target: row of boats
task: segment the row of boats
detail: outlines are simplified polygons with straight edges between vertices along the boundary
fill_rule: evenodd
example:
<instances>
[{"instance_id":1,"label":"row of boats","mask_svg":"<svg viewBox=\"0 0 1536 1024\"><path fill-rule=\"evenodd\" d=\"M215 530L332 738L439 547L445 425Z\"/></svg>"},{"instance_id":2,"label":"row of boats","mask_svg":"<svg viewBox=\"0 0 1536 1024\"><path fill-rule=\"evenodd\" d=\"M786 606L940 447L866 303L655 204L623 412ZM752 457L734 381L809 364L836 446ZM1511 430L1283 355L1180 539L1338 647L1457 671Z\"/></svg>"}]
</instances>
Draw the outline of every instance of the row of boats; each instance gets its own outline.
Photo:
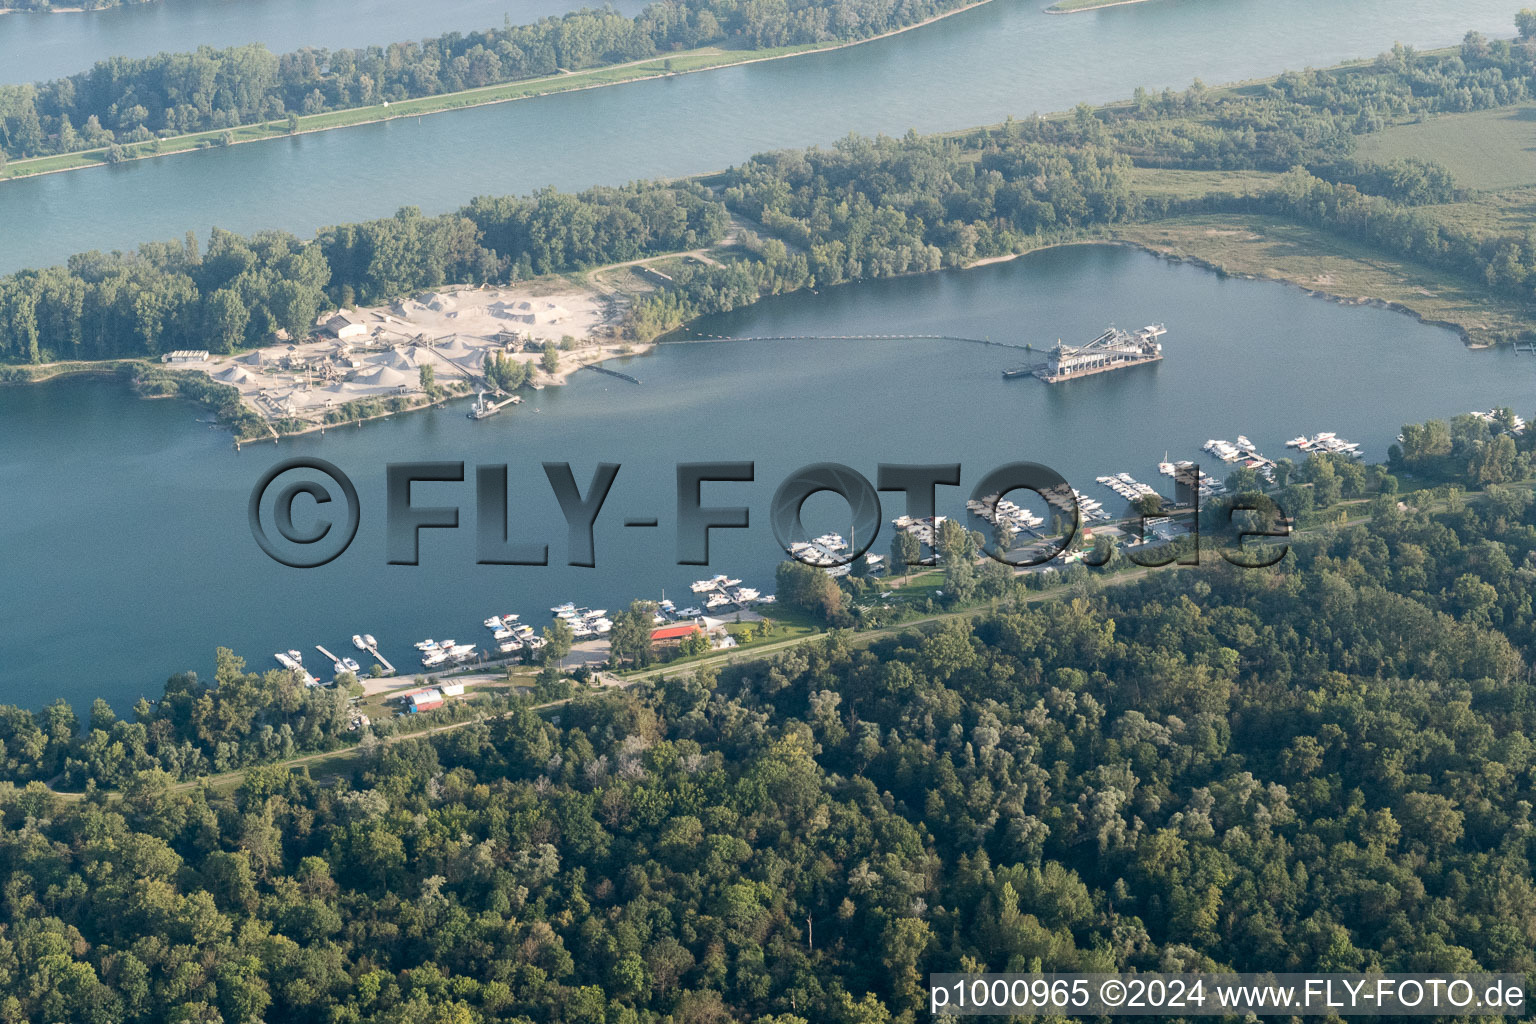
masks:
<instances>
[{"instance_id":1,"label":"row of boats","mask_svg":"<svg viewBox=\"0 0 1536 1024\"><path fill-rule=\"evenodd\" d=\"M1129 473L1123 472L1113 475L1098 476L1097 481L1130 502L1148 495L1155 495L1159 492L1150 486L1134 479Z\"/></svg>"},{"instance_id":2,"label":"row of boats","mask_svg":"<svg viewBox=\"0 0 1536 1024\"><path fill-rule=\"evenodd\" d=\"M1362 445L1342 439L1332 432L1323 432L1312 436L1301 435L1286 442L1286 446L1305 452L1321 452L1357 456Z\"/></svg>"},{"instance_id":3,"label":"row of boats","mask_svg":"<svg viewBox=\"0 0 1536 1024\"><path fill-rule=\"evenodd\" d=\"M1510 432L1517 435L1523 433L1527 425L1526 420L1507 409L1493 409L1486 411L1473 410L1468 414L1487 423L1491 426L1500 427L1507 426Z\"/></svg>"},{"instance_id":4,"label":"row of boats","mask_svg":"<svg viewBox=\"0 0 1536 1024\"><path fill-rule=\"evenodd\" d=\"M282 667L301 674L307 685L314 686L320 685L319 680L302 665L302 653L296 649L291 649L285 652L277 652L274 657Z\"/></svg>"},{"instance_id":5,"label":"row of boats","mask_svg":"<svg viewBox=\"0 0 1536 1024\"><path fill-rule=\"evenodd\" d=\"M414 644L423 655L421 661L423 667L432 668L450 664L460 664L477 659L479 652L476 644L460 644L451 639L442 641L428 639Z\"/></svg>"},{"instance_id":6,"label":"row of boats","mask_svg":"<svg viewBox=\"0 0 1536 1024\"><path fill-rule=\"evenodd\" d=\"M722 611L733 607L743 609L754 604L773 603L773 595L764 596L756 589L743 586L741 580L721 573L711 578L692 582L690 589L704 600L704 610ZM818 559L814 564L837 565L843 560L838 554L847 550L847 543L838 534L826 534L810 543L791 545L791 551L798 559L803 552L807 557L799 560ZM677 611L673 618L693 618L702 613L698 607ZM659 606L664 614L673 603L664 598Z\"/></svg>"},{"instance_id":7,"label":"row of boats","mask_svg":"<svg viewBox=\"0 0 1536 1024\"><path fill-rule=\"evenodd\" d=\"M296 649L291 649L285 652L277 652L273 657L284 668L301 674L306 684L312 686L320 686L320 680L303 666L302 652ZM361 666L355 659L347 657L333 659L334 673L337 677L344 673L349 673L355 676L361 672Z\"/></svg>"},{"instance_id":8,"label":"row of boats","mask_svg":"<svg viewBox=\"0 0 1536 1024\"><path fill-rule=\"evenodd\" d=\"M525 649L538 651L548 642L531 626L521 622L518 614L509 614L494 615L484 620L483 625L492 632L492 641L500 653L509 655ZM453 664L461 664L478 659L480 652L477 644L461 644L452 639L439 641L430 638L414 644L422 654L422 666L432 668Z\"/></svg>"},{"instance_id":9,"label":"row of boats","mask_svg":"<svg viewBox=\"0 0 1536 1024\"><path fill-rule=\"evenodd\" d=\"M1032 532L1044 524L1044 518L1008 499L1003 499L998 495L992 495L979 500L973 499L966 501L967 510L973 514L996 527L1006 526L1016 533Z\"/></svg>"},{"instance_id":10,"label":"row of boats","mask_svg":"<svg viewBox=\"0 0 1536 1024\"><path fill-rule=\"evenodd\" d=\"M937 533L940 526L948 517L938 515L919 518L903 515L892 520L893 525L899 530L911 534L922 544L931 548L937 546Z\"/></svg>"},{"instance_id":11,"label":"row of boats","mask_svg":"<svg viewBox=\"0 0 1536 1024\"><path fill-rule=\"evenodd\" d=\"M773 595L764 596L754 589L742 586L742 581L723 574L691 585L694 592L706 596L704 607L680 607L664 598L659 602L655 622L658 626L668 621L689 620L702 616L706 609L718 609L727 604L745 608L748 604L773 602ZM507 613L486 618L482 625L491 631L492 642L501 655L511 655L523 651L537 652L547 646L547 639L534 627L522 621L519 614ZM550 608L553 619L567 623L577 641L603 636L612 631L614 625L605 608L591 609L568 602ZM431 668L461 664L478 659L480 651L476 643L461 644L454 640L425 639L414 645L421 654L422 667ZM371 650L374 641L368 636L367 643Z\"/></svg>"},{"instance_id":12,"label":"row of boats","mask_svg":"<svg viewBox=\"0 0 1536 1024\"><path fill-rule=\"evenodd\" d=\"M1197 464L1190 460L1169 461L1165 453L1165 458L1158 466L1159 472L1163 475L1173 478L1176 482L1182 479L1187 480L1189 476L1197 472ZM1196 482L1201 499L1214 497L1226 493L1226 488L1223 483L1201 472Z\"/></svg>"},{"instance_id":13,"label":"row of boats","mask_svg":"<svg viewBox=\"0 0 1536 1024\"><path fill-rule=\"evenodd\" d=\"M1073 488L1063 485L1049 489L1042 493L1045 501L1062 513L1071 513L1075 505L1083 520L1108 520L1113 517L1104 509L1102 503Z\"/></svg>"},{"instance_id":14,"label":"row of boats","mask_svg":"<svg viewBox=\"0 0 1536 1024\"><path fill-rule=\"evenodd\" d=\"M577 639L587 639L610 632L613 626L612 621L608 618L606 609L590 609L576 606L570 602L550 608L553 617L565 621L571 628Z\"/></svg>"}]
</instances>

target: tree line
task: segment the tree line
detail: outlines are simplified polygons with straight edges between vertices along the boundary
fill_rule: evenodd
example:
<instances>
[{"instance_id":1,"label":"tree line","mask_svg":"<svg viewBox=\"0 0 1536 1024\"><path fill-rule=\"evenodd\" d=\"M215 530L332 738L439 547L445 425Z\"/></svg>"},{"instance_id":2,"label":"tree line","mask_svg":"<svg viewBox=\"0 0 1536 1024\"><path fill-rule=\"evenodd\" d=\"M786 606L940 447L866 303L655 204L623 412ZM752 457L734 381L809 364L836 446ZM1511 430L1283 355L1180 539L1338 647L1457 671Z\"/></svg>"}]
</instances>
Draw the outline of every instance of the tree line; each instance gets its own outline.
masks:
<instances>
[{"instance_id":1,"label":"tree line","mask_svg":"<svg viewBox=\"0 0 1536 1024\"><path fill-rule=\"evenodd\" d=\"M962 0L658 0L630 19L608 7L583 9L530 24L448 34L416 42L333 50L308 48L278 56L259 44L105 60L78 74L33 85L0 86L0 155L15 159L125 143L440 94L646 58L708 45L752 49L865 38L910 25L962 5Z\"/></svg>"},{"instance_id":2,"label":"tree line","mask_svg":"<svg viewBox=\"0 0 1536 1024\"><path fill-rule=\"evenodd\" d=\"M244 238L215 230L205 254L192 242L146 244L133 253L77 255L64 266L0 277L0 360L14 363L145 355L188 346L222 352L261 343L279 329L302 334L322 308L387 299L447 283L501 282L695 248L724 238L732 216L758 226L721 266L689 264L631 311L628 330L645 340L704 313L732 309L774 293L865 278L933 270L1103 231L1119 223L1197 212L1268 212L1353 238L1525 301L1536 287L1536 247L1519 238L1439 223L1419 207L1453 197L1456 185L1443 167L1415 158L1375 164L1353 153L1355 134L1407 115L1515 101L1530 94L1533 42L1472 40L1452 54L1419 54L1400 47L1370 65L1283 75L1259 89L1214 93L1201 85L1098 110L1083 106L1062 118L1032 118L953 137L847 138L830 147L760 154L709 182L648 183L569 194L547 189L525 197L480 197L456 212L430 218L409 207L390 218L323 229L312 244L277 231ZM1251 168L1287 172L1258 195L1149 196L1134 188L1136 166Z\"/></svg>"},{"instance_id":3,"label":"tree line","mask_svg":"<svg viewBox=\"0 0 1536 1024\"><path fill-rule=\"evenodd\" d=\"M277 331L303 338L322 310L381 301L452 282L503 282L540 273L569 270L710 244L723 235L729 218L723 206L695 184L597 187L579 194L544 192L522 198L478 199L462 211L429 218L411 207L390 218L326 228L308 243L287 232L264 231L245 237L215 228L203 247L190 234L182 243L149 243L130 253L86 253L71 258L66 265L19 272L0 278L0 361L15 363L150 356L183 347L225 353L267 343Z\"/></svg>"}]
</instances>

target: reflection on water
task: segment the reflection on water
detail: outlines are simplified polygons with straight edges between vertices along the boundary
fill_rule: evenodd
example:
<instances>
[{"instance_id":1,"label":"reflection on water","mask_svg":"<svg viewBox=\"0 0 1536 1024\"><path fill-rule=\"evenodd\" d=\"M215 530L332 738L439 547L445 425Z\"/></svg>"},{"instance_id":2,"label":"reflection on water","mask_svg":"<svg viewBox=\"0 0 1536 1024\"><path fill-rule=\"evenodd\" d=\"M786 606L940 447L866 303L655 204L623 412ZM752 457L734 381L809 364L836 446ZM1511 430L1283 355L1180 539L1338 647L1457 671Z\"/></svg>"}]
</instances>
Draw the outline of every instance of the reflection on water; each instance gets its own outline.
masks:
<instances>
[{"instance_id":1,"label":"reflection on water","mask_svg":"<svg viewBox=\"0 0 1536 1024\"><path fill-rule=\"evenodd\" d=\"M1379 461L1402 423L1509 403L1526 415L1536 362L1501 351L1467 351L1452 333L1382 309L1330 304L1283 285L1230 279L1114 246L1071 246L988 267L781 297L698 324L703 333L759 336L926 332L1040 344L1089 339L1108 323L1167 322L1164 362L1057 386L1000 378L1019 353L962 342L865 341L668 344L630 364L643 385L582 373L567 387L534 392L520 408L474 423L457 406L234 452L227 435L197 422L204 413L183 403L138 401L113 379L77 378L3 392L0 420L0 544L12 583L0 591L0 700L39 706L61 693L83 706L99 694L123 708L178 669L211 667L214 646L229 645L263 668L276 650L347 649L351 633L373 632L389 659L413 668L412 641L429 636L486 642L485 616L511 611L542 627L549 607L564 601L616 610L633 597L685 596L689 581L723 570L769 592L778 553L766 518L774 487L800 465L842 461L872 478L882 462L961 462L962 488L940 490L941 513L960 514L967 491L988 469L1023 458L1045 463L1112 508L1118 501L1093 478L1118 471L1164 486L1154 467L1165 455L1196 459L1206 438L1246 435L1275 457L1294 435L1329 430L1364 443L1368 457ZM423 533L419 568L384 564L384 468L391 461L435 459L511 465L511 538L550 544L549 568L476 566L473 483L417 486L418 505L458 504L462 529ZM290 570L261 556L245 522L245 501L260 474L279 459L311 453L336 463L356 481L364 510L357 542L328 567ZM706 503L752 507L753 528L713 532L709 570L675 565L675 463L715 459L754 459L756 483L707 485ZM597 526L597 569L564 566L566 526L539 464L568 460L583 487L599 460L623 465ZM811 530L847 529L824 502ZM659 530L625 530L624 518L658 516Z\"/></svg>"}]
</instances>

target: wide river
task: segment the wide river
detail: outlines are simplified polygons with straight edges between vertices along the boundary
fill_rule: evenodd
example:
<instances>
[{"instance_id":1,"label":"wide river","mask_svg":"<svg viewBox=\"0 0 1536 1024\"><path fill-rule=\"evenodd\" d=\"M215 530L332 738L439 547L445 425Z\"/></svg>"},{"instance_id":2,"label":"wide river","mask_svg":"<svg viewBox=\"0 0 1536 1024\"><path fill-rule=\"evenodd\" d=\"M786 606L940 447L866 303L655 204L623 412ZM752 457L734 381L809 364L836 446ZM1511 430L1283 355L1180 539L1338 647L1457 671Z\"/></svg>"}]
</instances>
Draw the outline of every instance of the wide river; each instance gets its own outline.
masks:
<instances>
[{"instance_id":1,"label":"wide river","mask_svg":"<svg viewBox=\"0 0 1536 1024\"><path fill-rule=\"evenodd\" d=\"M271 652L297 647L319 668L315 644L346 652L353 632L372 632L398 667L414 669L413 641L429 636L487 643L486 615L514 611L541 628L562 600L616 610L635 597L686 597L690 580L725 571L769 592L779 553L766 518L773 491L792 469L814 461L843 461L873 479L878 462L962 462L962 489L941 489L941 511L954 515L983 472L1026 458L1052 465L1088 495L1117 504L1094 477L1122 471L1166 489L1154 466L1165 456L1198 458L1205 439L1245 434L1273 457L1297 434L1331 430L1364 444L1367 458L1380 461L1402 423L1509 403L1528 415L1536 359L1465 348L1453 333L1380 308L1337 305L1275 283L1235 280L1112 245L1049 250L1004 264L777 298L698 324L703 333L743 336L927 333L1016 341L1086 340L1107 324L1168 323L1164 362L1056 387L999 376L1022 353L958 341L825 341L671 344L624 364L640 386L587 372L489 421L468 421L463 404L238 451L188 403L137 401L118 381L84 377L4 392L0 416L0 545L9 583L0 592L0 700L36 707L61 694L83 708L98 694L123 708L180 669L208 670L216 645L232 646L258 668L274 667ZM411 459L511 464L511 537L550 544L549 568L476 566L473 483L417 485L416 504L458 504L462 529L424 533L419 567L387 566L384 545L384 477L386 464ZM259 475L278 461L303 454L334 461L358 484L363 524L350 550L321 570L291 570L265 558L250 535L245 504ZM707 485L705 504L750 506L752 529L714 532L709 570L674 564L674 464L707 459L755 460L756 483ZM538 463L569 460L583 489L596 461L623 465L598 524L595 570L566 567L565 525ZM847 533L846 512L824 495L807 526ZM658 530L625 529L624 518L658 516ZM900 513L900 496L888 495L885 519ZM889 551L888 524L872 550Z\"/></svg>"},{"instance_id":2,"label":"wide river","mask_svg":"<svg viewBox=\"0 0 1536 1024\"><path fill-rule=\"evenodd\" d=\"M761 150L832 142L851 131L897 133L961 128L1129 96L1136 86L1185 88L1197 76L1212 84L1380 54L1396 40L1419 46L1452 45L1469 29L1508 36L1517 3L1491 0L1165 0L1068 16L1043 15L1043 0L996 1L914 32L834 52L171 157L25 179L0 185L0 272L60 261L72 253L175 238L216 225L240 231L277 226L306 234L326 224L385 215L408 203L433 213L455 208L476 194L524 192L550 184L567 189L721 169ZM419 36L426 29L423 5L377 0L385 15L367 30L371 39ZM200 36L167 32L165 45L190 46ZM300 0L262 0L237 7L292 6ZM125 24L155 15L121 11ZM443 15L443 27L460 27L462 20ZM59 32L74 31L59 14Z\"/></svg>"}]
</instances>

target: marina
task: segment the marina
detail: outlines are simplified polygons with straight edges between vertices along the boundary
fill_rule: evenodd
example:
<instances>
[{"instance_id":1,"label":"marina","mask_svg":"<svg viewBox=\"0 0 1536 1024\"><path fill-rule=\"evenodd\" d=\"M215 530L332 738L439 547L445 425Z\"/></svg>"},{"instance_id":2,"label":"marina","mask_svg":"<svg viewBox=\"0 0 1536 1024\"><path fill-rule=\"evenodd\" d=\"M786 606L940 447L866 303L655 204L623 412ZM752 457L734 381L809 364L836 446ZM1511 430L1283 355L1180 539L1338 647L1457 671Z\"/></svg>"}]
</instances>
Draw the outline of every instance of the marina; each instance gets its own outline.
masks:
<instances>
[{"instance_id":1,"label":"marina","mask_svg":"<svg viewBox=\"0 0 1536 1024\"><path fill-rule=\"evenodd\" d=\"M1196 488L1201 499L1216 497L1226 493L1225 484L1211 477L1199 469L1198 464L1191 460L1180 460L1176 462L1169 462L1166 452L1158 467L1159 473L1174 479L1175 483L1186 482L1193 476L1196 481Z\"/></svg>"},{"instance_id":2,"label":"marina","mask_svg":"<svg viewBox=\"0 0 1536 1024\"><path fill-rule=\"evenodd\" d=\"M966 506L968 511L996 527L1006 527L1016 533L1034 533L1044 524L1045 520L1028 509L996 493L980 499L967 500Z\"/></svg>"},{"instance_id":3,"label":"marina","mask_svg":"<svg viewBox=\"0 0 1536 1024\"><path fill-rule=\"evenodd\" d=\"M742 580L721 573L711 578L693 582L690 586L691 591L703 598L705 611L723 611L731 609L744 609L764 600L759 590L742 586ZM837 557L837 552L845 548L836 534L817 539L816 550L824 556ZM688 611L698 613L699 609L685 609L678 617L697 617L687 615Z\"/></svg>"},{"instance_id":4,"label":"marina","mask_svg":"<svg viewBox=\"0 0 1536 1024\"><path fill-rule=\"evenodd\" d=\"M1112 490L1128 501L1133 501L1148 495L1155 495L1159 493L1152 487L1136 480L1128 473L1123 472L1116 474L1097 477L1097 482Z\"/></svg>"},{"instance_id":5,"label":"marina","mask_svg":"<svg viewBox=\"0 0 1536 1024\"><path fill-rule=\"evenodd\" d=\"M1089 245L1058 248L986 267L824 289L822 296L785 295L695 324L702 332L735 335L876 333L914 331L1017 338L1021 302L1041 332L1062 333L1090 307L1125 322L1143 308L1177 326L1166 366L1145 373L1105 374L1081 389L1027 388L998 378L998 351L976 344L933 342L896 353L887 341L659 346L646 359L645 387L618 387L598 374L576 373L567 387L538 392L545 414L468 421L462 404L232 453L225 433L197 424L204 412L181 401L142 401L113 378L72 377L8 391L0 409L0 432L16 440L0 467L0 504L9 557L25 587L3 605L15 628L0 643L0 677L14 701L31 702L27 686L56 659L74 678L99 678L79 707L99 693L122 710L181 670L210 678L219 645L275 668L270 652L320 642L338 654L354 633L370 632L400 676L422 671L419 638L471 637L500 658L481 624L492 612L517 611L542 630L546 607L569 599L587 607L626 607L630 596L661 594L704 610L687 583L725 571L767 595L782 553L755 514L751 530L711 531L711 568L678 570L673 532L625 530L621 517L667 510L677 501L671 463L696 457L692 437L708 435L709 457L756 457L758 485L706 485L705 504L767 506L772 480L787 478L811 451L837 459L842 438L862 453L854 467L871 476L877 463L966 462L961 490L940 489L938 514L960 515L981 470L1023 458L1050 466L1113 510L1120 498L1097 487L1095 476L1122 471L1173 494L1169 477L1153 475L1160 459L1192 459L1220 480L1231 470L1197 449L1209 437L1244 435L1277 456L1287 438L1323 429L1384 453L1403 424L1513 404L1528 418L1534 360L1502 350L1467 350L1453 334L1386 310L1335 306L1271 283L1230 279L1123 248ZM548 568L525 572L477 565L471 486L435 485L431 504L459 503L461 529L430 532L421 571L384 564L385 519L365 513L353 548L328 566L307 572L297 601L291 574L251 543L245 507L256 475L279 459L307 455L331 461L363 484L386 463L462 454L466 462L505 462L511 446L534 457L512 460L509 494L543 495L549 488L537 459L587 456L625 464L619 486L595 528L600 573L564 565L565 523L555 501L508 509L526 539L552 542ZM105 599L123 611L103 634L80 638L67 628L89 565ZM1262 389L1232 394L1230 364L1284 350L1286 357ZM212 604L184 585L216 564L246 583ZM1369 375L1400 401L1389 422L1359 401L1359 380ZM117 502L111 525L104 529L69 466ZM900 429L870 426L872 401L910 407L910 422ZM900 499L881 496L891 507L873 551L887 553ZM842 508L823 522L806 519L810 536L849 528ZM23 455L49 446L61 454L57 471ZM167 580L150 603L133 580ZM164 486L146 490L138 476L148 465ZM1322 362L1333 370L1317 379L1304 368ZM765 445L763 423L776 423L774 444ZM794 364L816 366L815 374L784 373ZM666 422L664 431L634 429L644 422ZM1309 398L1294 397L1304 375ZM167 488L188 498L167 504Z\"/></svg>"},{"instance_id":6,"label":"marina","mask_svg":"<svg viewBox=\"0 0 1536 1024\"><path fill-rule=\"evenodd\" d=\"M692 582L689 589L703 603L684 608L662 595L652 622L669 638L672 624L720 624L707 616L774 603L775 597L743 584L743 579L723 573ZM966 511L993 526L1044 540L1064 525L1059 518L1050 528L1045 517L997 493L965 501ZM491 633L492 658L528 657L547 646L547 640L517 612L486 616L480 624ZM848 574L851 543L838 533L831 532L791 545L790 553L806 564L820 566L833 576ZM1076 510L1082 523L1114 523L1123 520L1130 510L1117 514L1105 508L1104 504L1068 484L1041 494L1046 507L1063 516ZM486 658L478 644L428 638L414 644L424 670L451 670ZM549 608L552 619L568 624L576 642L599 639L613 630L607 608L589 608L568 600ZM1246 435L1238 435L1235 441L1208 439L1199 449L1227 464L1243 464L1272 479L1273 462ZM1129 503L1161 492L1125 471L1097 476L1095 481ZM936 549L938 530L948 516L919 517L901 516L889 520L896 529L910 534L929 550ZM1306 451L1354 453L1360 445L1340 439L1333 431L1292 440L1291 448L1306 443ZM441 707L444 687L427 687L401 696L404 712L413 713ZM1160 474L1178 481L1200 470L1195 460L1172 460L1166 451L1156 467ZM290 650L274 655L281 666L301 673L309 685L322 685L303 667L301 651ZM1525 421L1497 409L1471 415L1518 430L1524 428ZM337 675L359 672L358 663L317 645L315 649L334 663ZM1197 485L1201 499L1227 493L1224 484L1200 471ZM352 645L379 658L376 639L370 634L353 634ZM1151 531L1161 540L1170 536L1165 525ZM870 556L870 567L880 566L882 557ZM1148 524L1167 524L1161 518Z\"/></svg>"},{"instance_id":7,"label":"marina","mask_svg":"<svg viewBox=\"0 0 1536 1024\"><path fill-rule=\"evenodd\" d=\"M1492 409L1485 411L1474 410L1470 414L1486 423L1497 430L1503 430L1507 427L1510 433L1518 435L1523 433L1526 428L1527 423L1525 419L1509 410Z\"/></svg>"},{"instance_id":8,"label":"marina","mask_svg":"<svg viewBox=\"0 0 1536 1024\"><path fill-rule=\"evenodd\" d=\"M1209 439L1201 449L1229 464L1239 464L1256 472L1267 481L1273 481L1275 462L1258 451L1257 446L1244 435L1238 435L1236 443L1221 439Z\"/></svg>"},{"instance_id":9,"label":"marina","mask_svg":"<svg viewBox=\"0 0 1536 1024\"><path fill-rule=\"evenodd\" d=\"M940 515L930 517L916 518L904 515L890 521L897 529L910 534L916 538L920 544L932 548L937 547L937 533L940 526L948 517Z\"/></svg>"},{"instance_id":10,"label":"marina","mask_svg":"<svg viewBox=\"0 0 1536 1024\"><path fill-rule=\"evenodd\" d=\"M321 682L302 665L302 653L296 649L291 649L285 652L277 652L274 657L283 668L299 674L308 686L319 686Z\"/></svg>"},{"instance_id":11,"label":"marina","mask_svg":"<svg viewBox=\"0 0 1536 1024\"><path fill-rule=\"evenodd\" d=\"M570 601L550 609L555 619L565 622L571 629L576 640L585 640L611 632L613 623L607 616L607 609L591 609L577 606Z\"/></svg>"},{"instance_id":12,"label":"marina","mask_svg":"<svg viewBox=\"0 0 1536 1024\"><path fill-rule=\"evenodd\" d=\"M1301 435L1286 442L1286 447L1294 448L1306 453L1321 452L1359 457L1361 444L1340 439L1335 432L1323 432L1311 436Z\"/></svg>"}]
</instances>

